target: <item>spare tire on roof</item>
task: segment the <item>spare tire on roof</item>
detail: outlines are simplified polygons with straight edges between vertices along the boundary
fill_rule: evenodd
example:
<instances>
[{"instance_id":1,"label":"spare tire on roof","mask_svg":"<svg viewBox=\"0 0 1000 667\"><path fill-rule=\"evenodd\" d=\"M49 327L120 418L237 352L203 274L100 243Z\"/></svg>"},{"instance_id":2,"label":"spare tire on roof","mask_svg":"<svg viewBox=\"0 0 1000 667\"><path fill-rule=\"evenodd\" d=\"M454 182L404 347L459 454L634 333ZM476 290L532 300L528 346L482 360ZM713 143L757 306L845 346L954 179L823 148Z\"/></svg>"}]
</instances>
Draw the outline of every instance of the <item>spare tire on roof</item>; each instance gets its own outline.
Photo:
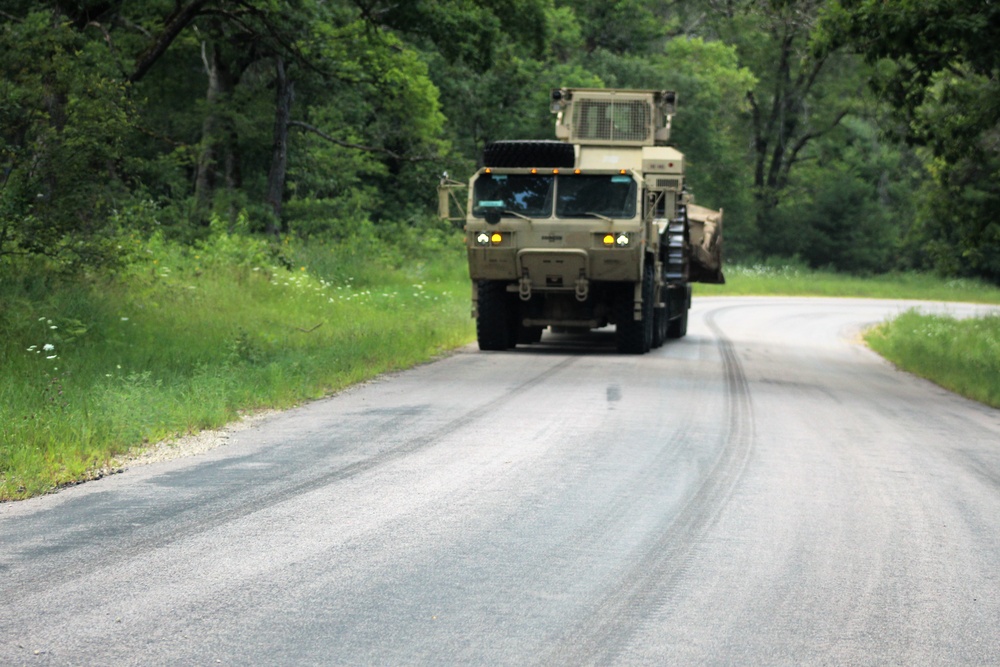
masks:
<instances>
[{"instance_id":1,"label":"spare tire on roof","mask_svg":"<svg viewBox=\"0 0 1000 667\"><path fill-rule=\"evenodd\" d=\"M483 161L485 167L510 168L572 168L575 164L575 154L573 145L561 141L543 140L534 141L522 140L514 141L498 141L490 143L484 148Z\"/></svg>"}]
</instances>

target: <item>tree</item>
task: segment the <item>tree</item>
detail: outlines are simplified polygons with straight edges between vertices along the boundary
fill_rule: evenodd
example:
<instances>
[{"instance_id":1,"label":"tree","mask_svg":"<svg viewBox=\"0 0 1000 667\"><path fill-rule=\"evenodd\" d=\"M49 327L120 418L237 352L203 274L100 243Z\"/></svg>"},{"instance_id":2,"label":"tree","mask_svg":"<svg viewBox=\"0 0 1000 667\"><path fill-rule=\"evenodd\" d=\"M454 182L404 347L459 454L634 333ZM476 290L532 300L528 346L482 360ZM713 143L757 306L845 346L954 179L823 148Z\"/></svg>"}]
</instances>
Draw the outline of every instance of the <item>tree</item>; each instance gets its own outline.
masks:
<instances>
[{"instance_id":1,"label":"tree","mask_svg":"<svg viewBox=\"0 0 1000 667\"><path fill-rule=\"evenodd\" d=\"M125 194L121 171L124 137L134 128L134 118L125 83L120 80L113 60L101 44L94 43L53 9L33 9L23 14L0 16L0 66L6 74L0 84L0 255L42 254L74 263L102 264L114 258L113 211Z\"/></svg>"},{"instance_id":2,"label":"tree","mask_svg":"<svg viewBox=\"0 0 1000 667\"><path fill-rule=\"evenodd\" d=\"M936 186L927 196L915 235L931 263L947 273L978 274L1000 282L1000 225L996 222L1000 204L1000 151L996 138L1000 133L1000 50L995 46L1000 35L1000 7L978 0L938 0L885 3L872 0L843 0L832 4L825 20L825 45L836 47L847 43L877 69L872 87L896 112L893 134L930 151L926 164Z\"/></svg>"},{"instance_id":3,"label":"tree","mask_svg":"<svg viewBox=\"0 0 1000 667\"><path fill-rule=\"evenodd\" d=\"M587 53L603 50L620 55L624 54L637 55L655 52L662 44L665 38L674 32L676 25L672 12L676 3L669 0L577 0L570 2L562 1L557 3L560 7L573 9L580 22L585 49Z\"/></svg>"},{"instance_id":4,"label":"tree","mask_svg":"<svg viewBox=\"0 0 1000 667\"><path fill-rule=\"evenodd\" d=\"M795 167L810 157L809 150L815 140L834 129L848 113L856 92L852 86L848 63L843 63L835 50L816 52L810 45L824 0L766 0L759 2L728 1L715 3L719 16L728 16L727 21L715 21L721 36L736 46L742 64L752 70L758 79L758 85L748 92L750 145L753 163L753 191L756 204L756 234L759 254L773 254L772 241L783 231L777 228L778 212Z\"/></svg>"}]
</instances>

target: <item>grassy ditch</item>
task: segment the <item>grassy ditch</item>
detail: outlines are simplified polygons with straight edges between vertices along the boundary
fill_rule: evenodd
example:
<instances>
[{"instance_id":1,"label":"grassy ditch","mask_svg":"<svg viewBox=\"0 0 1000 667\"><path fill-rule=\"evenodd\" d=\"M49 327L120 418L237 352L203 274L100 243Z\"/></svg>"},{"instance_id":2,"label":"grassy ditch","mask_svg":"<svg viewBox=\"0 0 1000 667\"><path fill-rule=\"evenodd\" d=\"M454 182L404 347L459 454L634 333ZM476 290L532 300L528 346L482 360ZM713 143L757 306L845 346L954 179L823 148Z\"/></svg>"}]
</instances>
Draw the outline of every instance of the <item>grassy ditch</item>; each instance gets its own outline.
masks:
<instances>
[{"instance_id":1,"label":"grassy ditch","mask_svg":"<svg viewBox=\"0 0 1000 667\"><path fill-rule=\"evenodd\" d=\"M94 476L136 445L223 424L245 412L264 407L282 407L322 395L383 372L413 365L470 340L474 331L468 315L468 285L460 239L446 234L404 251L376 243L315 244L273 252L266 244L244 237L221 234L192 250L153 241L143 252L146 258L116 276L67 281L23 268L0 279L0 367L5 381L0 385L0 500L22 498Z\"/></svg>"},{"instance_id":2,"label":"grassy ditch","mask_svg":"<svg viewBox=\"0 0 1000 667\"><path fill-rule=\"evenodd\" d=\"M915 310L911 310L890 321L874 327L866 333L865 339L871 348L901 368L930 380L950 390L996 408L1000 408L1000 315L958 320L947 316L922 314Z\"/></svg>"}]
</instances>

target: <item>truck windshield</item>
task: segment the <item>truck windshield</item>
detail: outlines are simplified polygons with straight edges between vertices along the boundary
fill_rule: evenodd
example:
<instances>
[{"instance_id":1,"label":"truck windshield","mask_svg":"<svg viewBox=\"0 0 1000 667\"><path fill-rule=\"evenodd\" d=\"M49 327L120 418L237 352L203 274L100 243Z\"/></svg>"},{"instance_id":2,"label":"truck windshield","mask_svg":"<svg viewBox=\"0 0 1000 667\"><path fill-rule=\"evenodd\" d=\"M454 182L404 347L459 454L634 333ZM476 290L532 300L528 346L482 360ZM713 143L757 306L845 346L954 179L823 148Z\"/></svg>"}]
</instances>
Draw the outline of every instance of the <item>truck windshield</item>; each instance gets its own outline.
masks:
<instances>
[{"instance_id":1,"label":"truck windshield","mask_svg":"<svg viewBox=\"0 0 1000 667\"><path fill-rule=\"evenodd\" d=\"M473 195L473 216L484 217L488 210L509 211L533 218L550 217L552 208L552 191L554 176L505 174L483 174L476 180Z\"/></svg>"},{"instance_id":2,"label":"truck windshield","mask_svg":"<svg viewBox=\"0 0 1000 667\"><path fill-rule=\"evenodd\" d=\"M628 175L576 175L559 177L556 211L557 217L564 218L585 217L590 214L612 218L633 218L636 212L637 190L635 181Z\"/></svg>"}]
</instances>

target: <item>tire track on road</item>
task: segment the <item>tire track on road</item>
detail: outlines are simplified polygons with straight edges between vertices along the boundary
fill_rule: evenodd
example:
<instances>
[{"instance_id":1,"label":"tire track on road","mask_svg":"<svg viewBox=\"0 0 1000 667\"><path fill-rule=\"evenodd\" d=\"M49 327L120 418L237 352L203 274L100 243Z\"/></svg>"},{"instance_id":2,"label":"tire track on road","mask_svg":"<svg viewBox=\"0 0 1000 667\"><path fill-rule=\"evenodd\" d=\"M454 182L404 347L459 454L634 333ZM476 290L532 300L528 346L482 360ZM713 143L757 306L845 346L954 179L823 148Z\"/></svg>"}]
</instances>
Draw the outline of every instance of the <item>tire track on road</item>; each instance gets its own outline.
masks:
<instances>
[{"instance_id":1,"label":"tire track on road","mask_svg":"<svg viewBox=\"0 0 1000 667\"><path fill-rule=\"evenodd\" d=\"M33 556L31 548L20 554L16 561L4 563L8 580L15 576L20 578L17 583L0 587L0 592L11 599L28 594L33 595L125 560L140 558L151 550L163 548L181 539L200 534L323 487L363 474L406 457L434 444L449 434L493 413L515 396L550 379L579 361L580 357L572 356L538 370L525 380L505 390L498 396L418 436L408 438L390 423L380 435L387 437L401 436L399 444L363 458L308 477L302 481L275 489L253 489L231 495L214 494L206 501L204 496L188 498L160 509L153 520L144 522L142 517L134 517L138 524L107 526L85 534L75 529L70 537L76 544L46 543L43 550L57 553L56 562L47 567L39 563L45 556ZM0 539L0 547L9 554L18 553L18 545ZM16 564L32 559L36 560L26 569ZM211 504L221 502L226 506L220 509L212 509ZM178 520L181 525L161 526ZM184 475L191 471L185 470L175 474ZM72 555L64 560L61 554ZM235 460L253 458L249 455ZM280 478L270 483L280 484Z\"/></svg>"},{"instance_id":2,"label":"tire track on road","mask_svg":"<svg viewBox=\"0 0 1000 667\"><path fill-rule=\"evenodd\" d=\"M537 664L594 665L614 664L643 620L670 604L678 584L684 580L700 538L713 526L728 502L745 469L753 448L754 434L753 407L748 383L734 346L716 323L716 315L725 308L706 313L705 322L715 336L722 361L726 392L724 426L719 442L720 450L716 459L675 515L637 561L632 564L600 601L587 611L586 616L548 652Z\"/></svg>"}]
</instances>

